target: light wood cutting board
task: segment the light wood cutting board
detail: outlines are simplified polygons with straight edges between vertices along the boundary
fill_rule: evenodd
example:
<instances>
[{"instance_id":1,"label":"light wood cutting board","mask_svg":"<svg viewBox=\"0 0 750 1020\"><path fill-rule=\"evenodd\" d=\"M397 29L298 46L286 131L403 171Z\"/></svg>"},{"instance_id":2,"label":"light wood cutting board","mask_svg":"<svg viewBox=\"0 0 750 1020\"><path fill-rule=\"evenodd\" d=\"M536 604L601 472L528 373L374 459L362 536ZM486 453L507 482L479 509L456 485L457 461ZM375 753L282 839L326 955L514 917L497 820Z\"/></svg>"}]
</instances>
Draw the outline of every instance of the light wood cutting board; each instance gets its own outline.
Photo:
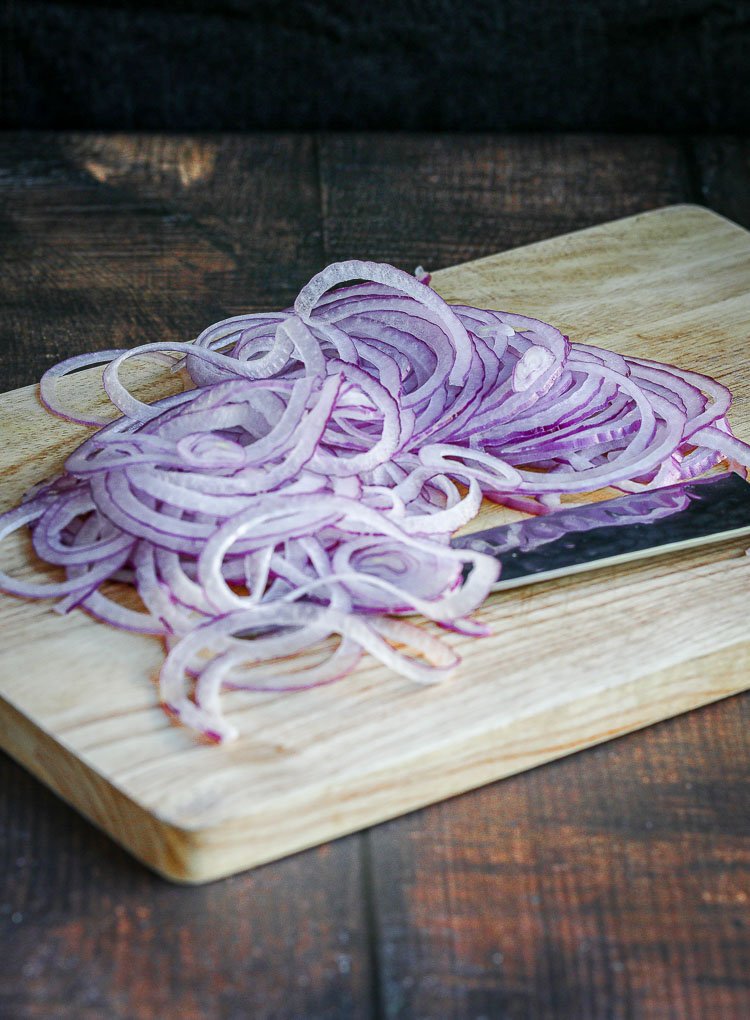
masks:
<instances>
[{"instance_id":1,"label":"light wood cutting board","mask_svg":"<svg viewBox=\"0 0 750 1020\"><path fill-rule=\"evenodd\" d=\"M159 640L117 632L76 612L62 619L45 603L28 603L0 595L0 728L2 746L65 799L148 865L174 880L203 883L417 808L750 687L750 561L740 541L659 560L493 595L480 613L494 633L483 641L452 637L464 659L456 678L437 688L420 689L369 660L351 678L325 688L289 695L227 694L224 701L242 738L227 748L208 745L169 721L158 705L154 681L164 654ZM737 399L730 418L739 436L750 441L750 233L698 207L680 206L645 214L439 272L433 286L449 300L506 309L551 320L573 338L707 372L731 386ZM54 472L86 431L45 415L32 386L0 397L0 462L3 510L15 503L29 485ZM21 567L30 555L26 539L3 546L2 563ZM90 380L73 377L69 387L76 401L84 399ZM486 509L476 528L496 523L500 512Z\"/></svg>"}]
</instances>

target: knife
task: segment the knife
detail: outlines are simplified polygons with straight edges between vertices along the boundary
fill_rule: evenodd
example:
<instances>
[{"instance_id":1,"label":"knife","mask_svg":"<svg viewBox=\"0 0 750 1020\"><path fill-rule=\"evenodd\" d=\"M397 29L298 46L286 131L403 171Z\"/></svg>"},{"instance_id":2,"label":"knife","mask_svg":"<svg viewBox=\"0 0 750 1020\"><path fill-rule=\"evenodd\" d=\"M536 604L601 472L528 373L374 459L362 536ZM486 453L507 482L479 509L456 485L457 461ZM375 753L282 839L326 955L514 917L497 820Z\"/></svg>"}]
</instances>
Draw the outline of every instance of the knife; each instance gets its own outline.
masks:
<instances>
[{"instance_id":1,"label":"knife","mask_svg":"<svg viewBox=\"0 0 750 1020\"><path fill-rule=\"evenodd\" d=\"M546 515L527 519L453 539L452 546L490 554L502 563L501 575L492 590L503 590L563 576L727 540L750 534L750 485L736 473L728 472L710 478L686 482L585 505L568 506Z\"/></svg>"}]
</instances>

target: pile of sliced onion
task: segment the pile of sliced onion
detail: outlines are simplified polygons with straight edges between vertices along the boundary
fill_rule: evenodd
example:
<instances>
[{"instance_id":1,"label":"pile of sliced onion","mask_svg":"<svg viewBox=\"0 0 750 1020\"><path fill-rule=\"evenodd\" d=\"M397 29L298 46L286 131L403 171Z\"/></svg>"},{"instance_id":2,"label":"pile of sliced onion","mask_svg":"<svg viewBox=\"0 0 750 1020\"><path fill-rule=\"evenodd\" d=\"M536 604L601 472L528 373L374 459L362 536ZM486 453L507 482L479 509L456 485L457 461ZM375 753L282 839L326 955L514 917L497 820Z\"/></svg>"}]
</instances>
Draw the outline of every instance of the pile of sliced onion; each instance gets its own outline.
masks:
<instances>
[{"instance_id":1,"label":"pile of sliced onion","mask_svg":"<svg viewBox=\"0 0 750 1020\"><path fill-rule=\"evenodd\" d=\"M458 665L454 650L431 631L402 618L415 612L445 628L479 636L485 629L469 616L485 599L500 570L495 558L450 545L451 534L477 514L483 497L537 515L556 509L564 496L612 486L623 491L646 491L702 474L723 460L744 473L750 466L750 448L733 436L726 417L731 397L725 386L695 373L571 342L551 325L519 315L447 304L429 286L429 275L419 268L416 279L388 265L354 261L331 265L305 285L291 310L234 317L211 326L191 345L167 343L79 356L51 369L41 381L42 400L58 415L56 384L66 373L104 362L103 386L122 416L93 433L67 460L63 474L29 494L19 507L0 518L0 538L29 524L36 555L66 572L62 582L32 583L0 574L0 588L26 598L57 598L60 613L79 607L114 626L165 638L168 652L161 673L161 701L179 720L218 742L237 736L220 708L221 689L291 691L328 683L352 672L364 650L419 684L439 681ZM148 405L135 397L123 382L122 364L146 354L186 370L193 385L183 393ZM140 609L112 597L113 581L138 592Z\"/></svg>"}]
</instances>

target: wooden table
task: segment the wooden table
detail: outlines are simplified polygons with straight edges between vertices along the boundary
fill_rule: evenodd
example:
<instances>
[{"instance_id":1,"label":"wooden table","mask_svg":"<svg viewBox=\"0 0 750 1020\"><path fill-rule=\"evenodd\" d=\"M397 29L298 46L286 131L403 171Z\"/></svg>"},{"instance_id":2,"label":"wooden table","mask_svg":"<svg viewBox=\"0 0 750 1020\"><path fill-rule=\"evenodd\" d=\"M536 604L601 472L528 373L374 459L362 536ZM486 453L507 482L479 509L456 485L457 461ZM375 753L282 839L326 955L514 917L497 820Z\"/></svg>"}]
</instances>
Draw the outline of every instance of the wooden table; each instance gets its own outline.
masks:
<instances>
[{"instance_id":1,"label":"wooden table","mask_svg":"<svg viewBox=\"0 0 750 1020\"><path fill-rule=\"evenodd\" d=\"M174 887L147 872L7 758L0 760L0 1016L14 1018L237 1020L241 1018L530 1018L696 1020L750 1016L750 697L728 700L300 855L203 888ZM72 353L160 339L187 339L211 321L247 308L283 307L315 270L336 258L363 257L434 269L674 201L701 202L750 227L750 142L728 138L354 135L151 136L10 134L0 138L0 275L2 389L33 383L47 366Z\"/></svg>"}]
</instances>

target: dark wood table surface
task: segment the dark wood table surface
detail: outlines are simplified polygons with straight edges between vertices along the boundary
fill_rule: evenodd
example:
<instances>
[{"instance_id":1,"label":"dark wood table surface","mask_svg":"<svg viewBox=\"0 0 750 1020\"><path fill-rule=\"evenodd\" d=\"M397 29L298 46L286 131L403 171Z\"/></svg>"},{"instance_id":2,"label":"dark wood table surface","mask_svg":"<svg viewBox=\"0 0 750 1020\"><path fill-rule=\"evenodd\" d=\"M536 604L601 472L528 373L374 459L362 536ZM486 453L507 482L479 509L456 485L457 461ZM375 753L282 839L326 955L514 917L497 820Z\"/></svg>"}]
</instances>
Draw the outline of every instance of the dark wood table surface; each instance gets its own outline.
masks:
<instances>
[{"instance_id":1,"label":"dark wood table surface","mask_svg":"<svg viewBox=\"0 0 750 1020\"><path fill-rule=\"evenodd\" d=\"M725 1020L750 1016L750 698L739 696L234 878L199 888L175 887L148 872L6 757L0 759L0 1016L12 1018L239 1020L243 1018L520 1018ZM283 307L314 272L333 259L360 257L434 269L665 204L698 201L750 227L750 141L733 138L353 135L149 136L8 134L0 137L0 378L3 390L34 382L51 363L79 351L193 337L205 324L245 309Z\"/></svg>"}]
</instances>

